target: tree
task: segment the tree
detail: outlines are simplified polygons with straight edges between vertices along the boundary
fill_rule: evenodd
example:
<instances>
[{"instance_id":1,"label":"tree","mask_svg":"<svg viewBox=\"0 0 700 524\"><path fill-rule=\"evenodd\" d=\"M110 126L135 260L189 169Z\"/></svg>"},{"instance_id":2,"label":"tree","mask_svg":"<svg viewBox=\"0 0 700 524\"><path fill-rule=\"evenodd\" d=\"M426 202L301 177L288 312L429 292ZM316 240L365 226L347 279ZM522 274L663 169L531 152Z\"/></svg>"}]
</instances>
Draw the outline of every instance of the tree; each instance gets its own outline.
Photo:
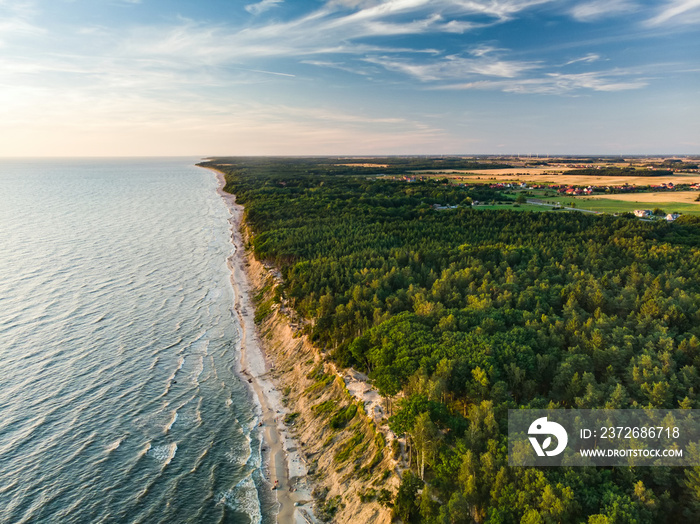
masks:
<instances>
[{"instance_id":1,"label":"tree","mask_svg":"<svg viewBox=\"0 0 700 524\"><path fill-rule=\"evenodd\" d=\"M397 493L392 512L394 518L399 518L402 522L406 524L417 521L419 516L419 505L418 490L423 487L423 482L410 471L404 473Z\"/></svg>"}]
</instances>

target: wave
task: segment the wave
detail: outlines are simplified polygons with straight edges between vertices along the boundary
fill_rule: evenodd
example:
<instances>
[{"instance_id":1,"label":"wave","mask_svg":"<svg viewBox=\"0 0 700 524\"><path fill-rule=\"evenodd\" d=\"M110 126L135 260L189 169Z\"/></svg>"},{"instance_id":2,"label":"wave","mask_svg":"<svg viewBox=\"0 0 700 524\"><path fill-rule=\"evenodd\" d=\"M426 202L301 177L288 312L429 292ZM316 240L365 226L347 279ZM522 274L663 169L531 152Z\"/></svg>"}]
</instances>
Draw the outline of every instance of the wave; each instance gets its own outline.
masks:
<instances>
[{"instance_id":1,"label":"wave","mask_svg":"<svg viewBox=\"0 0 700 524\"><path fill-rule=\"evenodd\" d=\"M164 392L160 396L159 398L164 396L168 394L176 376L178 371L181 369L185 362L185 357L180 357L178 363L177 367L170 376L167 381Z\"/></svg>"},{"instance_id":2,"label":"wave","mask_svg":"<svg viewBox=\"0 0 700 524\"><path fill-rule=\"evenodd\" d=\"M168 453L166 459L163 464L163 468L164 468L169 465L172 460L175 456L177 449L177 443L173 443L168 446Z\"/></svg>"},{"instance_id":3,"label":"wave","mask_svg":"<svg viewBox=\"0 0 700 524\"><path fill-rule=\"evenodd\" d=\"M201 375L204 370L204 358L202 355L198 355L198 357L193 368L191 378L192 382L195 386L199 385L199 379Z\"/></svg>"},{"instance_id":4,"label":"wave","mask_svg":"<svg viewBox=\"0 0 700 524\"><path fill-rule=\"evenodd\" d=\"M235 486L217 497L219 500L218 504L222 504L227 506L237 512L245 513L253 524L262 524L262 511L257 488L254 481L251 476L247 476Z\"/></svg>"},{"instance_id":5,"label":"wave","mask_svg":"<svg viewBox=\"0 0 700 524\"><path fill-rule=\"evenodd\" d=\"M169 422L166 426L165 430L166 435L170 430L177 419L178 418L178 414L177 410L174 410L171 418Z\"/></svg>"},{"instance_id":6,"label":"wave","mask_svg":"<svg viewBox=\"0 0 700 524\"><path fill-rule=\"evenodd\" d=\"M174 342L170 344L163 348L163 350L171 349L172 348L178 345L183 341L182 337L178 337L178 339Z\"/></svg>"},{"instance_id":7,"label":"wave","mask_svg":"<svg viewBox=\"0 0 700 524\"><path fill-rule=\"evenodd\" d=\"M163 464L161 469L166 467L172 460L175 456L178 448L177 444L173 442L173 443L155 446L151 446L146 450L146 455Z\"/></svg>"},{"instance_id":8,"label":"wave","mask_svg":"<svg viewBox=\"0 0 700 524\"><path fill-rule=\"evenodd\" d=\"M126 438L125 436L121 437L120 437L116 440L108 445L105 449L106 453L110 453L114 451L119 448L121 444Z\"/></svg>"},{"instance_id":9,"label":"wave","mask_svg":"<svg viewBox=\"0 0 700 524\"><path fill-rule=\"evenodd\" d=\"M205 190L189 170L179 179L197 200L198 206L165 206L172 178L169 167L157 178L104 175L104 188L99 176L66 190L69 172L55 188L67 197L46 210L62 218L69 216L66 206L76 199L74 190L89 189L90 201L100 205L75 207L70 220L79 226L46 242L42 227L34 237L25 220L0 231L0 238L14 233L20 248L7 256L15 275L3 270L0 280L3 301L0 344L6 351L0 390L0 499L9 499L4 507L0 502L0 522L22 520L98 522L119 518L133 522L148 520L217 521L219 515L230 516L230 508L214 507L219 499L236 508L236 517L247 523L244 512L259 522L261 513L267 518L269 489L264 490L255 467L260 445L254 431L252 445L237 429L238 419L246 422L245 432L249 432L250 404L240 388L231 387L236 380L235 320L227 314L231 302L230 275L224 263L230 249L226 207L215 192L213 175ZM171 503L173 508L157 508L175 492L178 481L187 486L188 504ZM163 178L163 191L144 191L144 185ZM205 217L199 211L208 203L213 210ZM172 251L172 239L177 237L180 248ZM205 235L198 233L203 221L208 229ZM42 176L41 182L50 184L52 177ZM253 478L236 485L245 474ZM30 205L17 208L31 213ZM36 214L37 225L46 218ZM97 169L91 164L81 171ZM261 511L257 499L265 500Z\"/></svg>"},{"instance_id":10,"label":"wave","mask_svg":"<svg viewBox=\"0 0 700 524\"><path fill-rule=\"evenodd\" d=\"M149 451L151 450L152 446L151 442L147 442L146 445L142 451L140 452L139 457L143 457L147 455L148 455Z\"/></svg>"},{"instance_id":11,"label":"wave","mask_svg":"<svg viewBox=\"0 0 700 524\"><path fill-rule=\"evenodd\" d=\"M212 448L214 441L209 441L208 445L198 456L195 461L190 473L194 473L198 470L204 459Z\"/></svg>"}]
</instances>

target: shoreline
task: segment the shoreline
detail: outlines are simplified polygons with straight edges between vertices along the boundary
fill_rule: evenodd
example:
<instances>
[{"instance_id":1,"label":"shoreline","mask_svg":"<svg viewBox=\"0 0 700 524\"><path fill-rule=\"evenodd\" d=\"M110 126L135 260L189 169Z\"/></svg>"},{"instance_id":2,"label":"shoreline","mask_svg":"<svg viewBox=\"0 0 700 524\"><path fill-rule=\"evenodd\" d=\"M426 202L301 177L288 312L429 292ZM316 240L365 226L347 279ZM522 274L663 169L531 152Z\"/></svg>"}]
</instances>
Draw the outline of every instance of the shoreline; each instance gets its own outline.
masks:
<instances>
[{"instance_id":1,"label":"shoreline","mask_svg":"<svg viewBox=\"0 0 700 524\"><path fill-rule=\"evenodd\" d=\"M263 476L275 492L279 507L275 520L281 524L293 523L306 524L314 521L309 507L302 508L300 503L311 501L311 491L300 480L306 477L307 471L301 456L298 443L290 436L283 422L286 412L280 392L268 374L273 370L263 350L254 321L255 308L251 301L250 282L246 271L247 259L240 229L244 207L236 203L235 196L224 191L225 179L220 171L211 169L216 175L218 183L217 192L223 199L231 215L229 221L234 252L227 258L227 265L231 273L231 281L235 296L234 309L239 320L241 331L239 373L248 382L261 410L259 424L263 439Z\"/></svg>"},{"instance_id":2,"label":"shoreline","mask_svg":"<svg viewBox=\"0 0 700 524\"><path fill-rule=\"evenodd\" d=\"M282 524L315 524L321 520L342 523L369 522L384 524L392 523L392 510L378 496L390 496L399 489L400 475L396 458L396 440L387 427L381 399L362 375L351 370L339 371L301 331L299 319L294 319L284 300L278 301L273 295L280 278L279 271L257 259L245 246L250 233L243 218L244 207L236 203L235 195L224 192L225 174L212 166L201 166L215 172L219 184L218 191L229 208L232 239L235 251L227 260L236 297L235 310L241 324L241 353L239 373L248 381L262 411L263 477L270 487L279 479L280 489L276 492L279 508L276 521ZM351 422L334 427L328 422L332 415L348 409L354 403L357 407ZM258 293L266 303L276 303L264 310L264 317L255 322L256 311L251 300ZM326 412L319 413L319 406L326 406Z\"/></svg>"}]
</instances>

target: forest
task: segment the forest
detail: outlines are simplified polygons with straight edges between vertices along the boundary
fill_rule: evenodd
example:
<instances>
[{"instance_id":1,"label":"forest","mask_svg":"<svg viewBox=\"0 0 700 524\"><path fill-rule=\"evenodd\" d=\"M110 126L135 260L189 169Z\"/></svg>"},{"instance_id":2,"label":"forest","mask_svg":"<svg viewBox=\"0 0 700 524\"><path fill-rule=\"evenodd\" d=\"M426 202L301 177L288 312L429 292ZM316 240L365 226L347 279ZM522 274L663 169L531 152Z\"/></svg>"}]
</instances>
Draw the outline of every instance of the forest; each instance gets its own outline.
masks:
<instances>
[{"instance_id":1,"label":"forest","mask_svg":"<svg viewBox=\"0 0 700 524\"><path fill-rule=\"evenodd\" d=\"M281 297L305 320L309 337L336 363L366 372L381 393L391 400L390 428L408 439L412 464L392 502L395 517L406 523L554 523L558 522L617 523L697 522L700 511L700 468L514 468L507 463L507 410L515 408L700 408L700 220L685 216L672 223L639 221L630 216L471 209L472 200L506 200L505 196L485 186L456 186L436 180L409 182L377 177L385 173L406 173L408 168L433 169L440 159L376 159L362 161L390 164L388 168L339 166L338 159L226 158L202 163L225 172L226 187L244 207L255 256L279 267L284 283ZM457 206L453 209L434 209L433 204Z\"/></svg>"}]
</instances>

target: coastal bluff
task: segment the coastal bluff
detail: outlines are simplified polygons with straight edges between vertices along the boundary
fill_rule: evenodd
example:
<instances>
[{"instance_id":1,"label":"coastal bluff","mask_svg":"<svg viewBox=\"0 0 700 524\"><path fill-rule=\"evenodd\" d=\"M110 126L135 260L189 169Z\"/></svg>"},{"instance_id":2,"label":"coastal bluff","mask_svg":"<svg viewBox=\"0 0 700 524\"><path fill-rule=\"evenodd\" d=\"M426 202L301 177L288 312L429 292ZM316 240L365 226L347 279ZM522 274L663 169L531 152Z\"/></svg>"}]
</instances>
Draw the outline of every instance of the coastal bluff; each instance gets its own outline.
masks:
<instances>
[{"instance_id":1,"label":"coastal bluff","mask_svg":"<svg viewBox=\"0 0 700 524\"><path fill-rule=\"evenodd\" d=\"M270 363L269 377L282 395L283 411L280 415L289 434L300 447L298 458L304 462L299 469L290 464L290 483L304 482L312 491L314 520L340 523L359 522L388 523L392 521L390 504L400 483L396 470L395 452L370 416L365 413L364 405L351 394L333 364L327 361L322 351L311 343L303 331L303 322L293 316L293 312L281 302L278 287L281 281L275 268L256 259L251 250L245 249L245 269L256 310L255 317L257 329L264 352ZM245 245L249 247L250 233L244 221L240 221L240 229ZM306 479L294 478L294 470L307 471Z\"/></svg>"}]
</instances>

